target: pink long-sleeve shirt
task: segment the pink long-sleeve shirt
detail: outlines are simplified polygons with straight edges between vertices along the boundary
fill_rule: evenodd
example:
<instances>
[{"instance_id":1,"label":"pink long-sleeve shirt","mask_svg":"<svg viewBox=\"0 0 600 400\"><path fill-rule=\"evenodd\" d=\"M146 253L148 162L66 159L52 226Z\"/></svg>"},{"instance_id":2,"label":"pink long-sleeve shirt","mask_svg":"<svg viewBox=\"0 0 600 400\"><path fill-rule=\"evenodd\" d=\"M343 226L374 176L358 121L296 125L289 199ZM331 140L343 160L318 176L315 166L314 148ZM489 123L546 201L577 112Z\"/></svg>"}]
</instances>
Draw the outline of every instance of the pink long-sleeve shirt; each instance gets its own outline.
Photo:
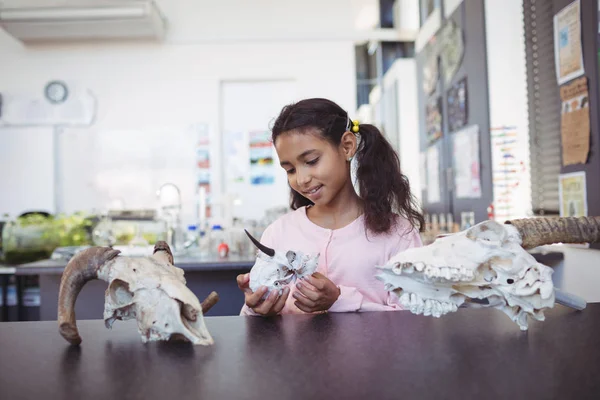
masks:
<instances>
[{"instance_id":1,"label":"pink long-sleeve shirt","mask_svg":"<svg viewBox=\"0 0 600 400\"><path fill-rule=\"evenodd\" d=\"M418 230L412 227L406 219L398 216L390 233L375 235L370 233L366 238L364 219L362 215L351 223L339 229L326 229L315 224L307 216L304 206L281 217L267 227L261 238L261 242L267 246L276 249L301 251L307 253L320 253L317 271L324 275L340 288L341 294L328 311L333 312L382 311L403 309L394 294L385 290L383 283L375 278L376 266L382 266L393 256L408 248L422 246ZM295 285L290 285L290 293L281 314L305 313L295 306L292 294L297 290ZM253 310L243 305L240 315L255 315Z\"/></svg>"}]
</instances>

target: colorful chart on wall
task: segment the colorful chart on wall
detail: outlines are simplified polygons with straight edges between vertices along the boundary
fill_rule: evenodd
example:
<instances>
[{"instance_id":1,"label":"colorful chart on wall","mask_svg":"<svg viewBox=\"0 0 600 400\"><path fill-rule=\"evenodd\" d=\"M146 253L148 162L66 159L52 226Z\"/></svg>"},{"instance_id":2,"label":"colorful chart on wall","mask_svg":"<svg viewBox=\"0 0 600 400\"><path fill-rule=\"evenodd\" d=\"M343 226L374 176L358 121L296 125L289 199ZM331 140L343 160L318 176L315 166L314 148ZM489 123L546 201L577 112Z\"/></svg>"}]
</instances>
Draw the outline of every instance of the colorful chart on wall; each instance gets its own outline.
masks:
<instances>
[{"instance_id":1,"label":"colorful chart on wall","mask_svg":"<svg viewBox=\"0 0 600 400\"><path fill-rule=\"evenodd\" d=\"M452 133L466 126L468 122L468 102L467 79L466 77L456 83L448 90L447 99L447 106L449 130Z\"/></svg>"},{"instance_id":2,"label":"colorful chart on wall","mask_svg":"<svg viewBox=\"0 0 600 400\"><path fill-rule=\"evenodd\" d=\"M527 212L524 204L528 202L531 195L524 177L529 175L526 165L526 158L523 152L523 147L528 148L528 137L522 134L517 126L506 126L490 127L492 162L492 183L496 221L503 221L508 219L519 218Z\"/></svg>"},{"instance_id":3,"label":"colorful chart on wall","mask_svg":"<svg viewBox=\"0 0 600 400\"><path fill-rule=\"evenodd\" d=\"M432 143L441 138L443 134L442 127L442 116L441 97L432 97L428 102L426 106L426 127L427 137L428 143Z\"/></svg>"},{"instance_id":4,"label":"colorful chart on wall","mask_svg":"<svg viewBox=\"0 0 600 400\"><path fill-rule=\"evenodd\" d=\"M270 140L270 133L267 131L254 131L249 133L250 157L250 183L254 185L270 184L274 184L273 157L273 146Z\"/></svg>"},{"instance_id":5,"label":"colorful chart on wall","mask_svg":"<svg viewBox=\"0 0 600 400\"><path fill-rule=\"evenodd\" d=\"M445 85L449 85L452 79L455 75L461 65L464 53L464 44L462 31L458 25L453 20L449 20L440 31L439 36L440 40L439 45L440 50L439 52L441 60Z\"/></svg>"},{"instance_id":6,"label":"colorful chart on wall","mask_svg":"<svg viewBox=\"0 0 600 400\"><path fill-rule=\"evenodd\" d=\"M196 132L197 137L196 152L196 183L199 189L203 189L206 196L205 210L200 210L203 216L207 217L211 217L211 165L210 154L211 150L210 135L210 131L207 124L195 124L190 129Z\"/></svg>"}]
</instances>

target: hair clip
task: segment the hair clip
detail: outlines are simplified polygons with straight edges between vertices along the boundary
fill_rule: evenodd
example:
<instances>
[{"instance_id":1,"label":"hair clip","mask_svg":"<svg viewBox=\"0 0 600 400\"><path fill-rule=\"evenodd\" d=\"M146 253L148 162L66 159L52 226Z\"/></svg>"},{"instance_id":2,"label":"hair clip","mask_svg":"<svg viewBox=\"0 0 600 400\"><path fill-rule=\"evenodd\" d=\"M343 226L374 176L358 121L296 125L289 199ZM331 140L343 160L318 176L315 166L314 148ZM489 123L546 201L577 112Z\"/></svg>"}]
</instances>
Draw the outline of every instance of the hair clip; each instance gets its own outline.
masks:
<instances>
[{"instance_id":1,"label":"hair clip","mask_svg":"<svg viewBox=\"0 0 600 400\"><path fill-rule=\"evenodd\" d=\"M357 133L359 132L359 121L357 120L353 120L352 123L352 132Z\"/></svg>"}]
</instances>

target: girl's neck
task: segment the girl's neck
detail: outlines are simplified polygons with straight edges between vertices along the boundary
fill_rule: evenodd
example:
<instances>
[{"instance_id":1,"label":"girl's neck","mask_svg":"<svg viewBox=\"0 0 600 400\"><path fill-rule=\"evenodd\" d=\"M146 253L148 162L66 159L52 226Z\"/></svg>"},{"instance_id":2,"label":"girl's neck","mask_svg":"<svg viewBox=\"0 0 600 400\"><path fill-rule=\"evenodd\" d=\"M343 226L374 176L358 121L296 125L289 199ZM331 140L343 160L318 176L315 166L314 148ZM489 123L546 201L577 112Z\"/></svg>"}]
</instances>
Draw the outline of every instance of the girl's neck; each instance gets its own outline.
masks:
<instances>
[{"instance_id":1,"label":"girl's neck","mask_svg":"<svg viewBox=\"0 0 600 400\"><path fill-rule=\"evenodd\" d=\"M363 213L362 201L356 193L351 185L347 185L336 197L333 201L326 205L313 205L307 211L308 218L314 223L326 229L339 229L349 224L358 218Z\"/></svg>"}]
</instances>

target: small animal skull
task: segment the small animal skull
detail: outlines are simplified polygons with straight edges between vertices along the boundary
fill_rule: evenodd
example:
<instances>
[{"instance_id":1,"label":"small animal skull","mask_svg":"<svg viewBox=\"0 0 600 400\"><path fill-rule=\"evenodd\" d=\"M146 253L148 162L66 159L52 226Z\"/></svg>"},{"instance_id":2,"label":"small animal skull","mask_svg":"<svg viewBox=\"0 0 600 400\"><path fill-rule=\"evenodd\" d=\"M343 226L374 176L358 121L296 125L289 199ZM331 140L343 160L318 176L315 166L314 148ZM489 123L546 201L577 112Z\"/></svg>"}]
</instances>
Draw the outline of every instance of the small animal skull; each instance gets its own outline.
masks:
<instances>
[{"instance_id":1,"label":"small animal skull","mask_svg":"<svg viewBox=\"0 0 600 400\"><path fill-rule=\"evenodd\" d=\"M319 254L313 255L291 250L284 252L275 250L263 245L246 231L246 233L259 250L256 261L250 272L250 288L255 292L262 286L266 286L269 290L277 290L280 294L285 286L293 282L297 279L313 274L316 270L318 265Z\"/></svg>"},{"instance_id":2,"label":"small animal skull","mask_svg":"<svg viewBox=\"0 0 600 400\"><path fill-rule=\"evenodd\" d=\"M386 265L378 268L380 272L376 277L385 284L386 289L397 294L402 305L413 313L439 317L462 307L494 307L504 312L523 330L528 329L528 316L544 321L544 309L554 307L555 293L552 277L553 269L537 262L525 249L558 242L573 243L596 241L600 238L600 220L596 217L582 220L572 219L545 219L515 220L503 225L493 221L486 221L476 225L466 231L440 238L428 246L408 249L391 258Z\"/></svg>"},{"instance_id":3,"label":"small animal skull","mask_svg":"<svg viewBox=\"0 0 600 400\"><path fill-rule=\"evenodd\" d=\"M82 342L77 329L74 308L77 296L87 281L98 278L109 283L105 295L104 318L106 327L111 328L115 320L136 319L139 333L143 342L171 339L189 341L194 344L209 345L213 344L213 340L205 324L203 316L218 300L218 295L213 291L202 304L186 285L183 270L173 265L173 257L167 242L156 243L153 255L149 257L129 257L119 256L120 251L105 247L92 247L77 254L69 262L62 276L59 294L58 315L59 330L62 336L72 344L78 345Z\"/></svg>"}]
</instances>

